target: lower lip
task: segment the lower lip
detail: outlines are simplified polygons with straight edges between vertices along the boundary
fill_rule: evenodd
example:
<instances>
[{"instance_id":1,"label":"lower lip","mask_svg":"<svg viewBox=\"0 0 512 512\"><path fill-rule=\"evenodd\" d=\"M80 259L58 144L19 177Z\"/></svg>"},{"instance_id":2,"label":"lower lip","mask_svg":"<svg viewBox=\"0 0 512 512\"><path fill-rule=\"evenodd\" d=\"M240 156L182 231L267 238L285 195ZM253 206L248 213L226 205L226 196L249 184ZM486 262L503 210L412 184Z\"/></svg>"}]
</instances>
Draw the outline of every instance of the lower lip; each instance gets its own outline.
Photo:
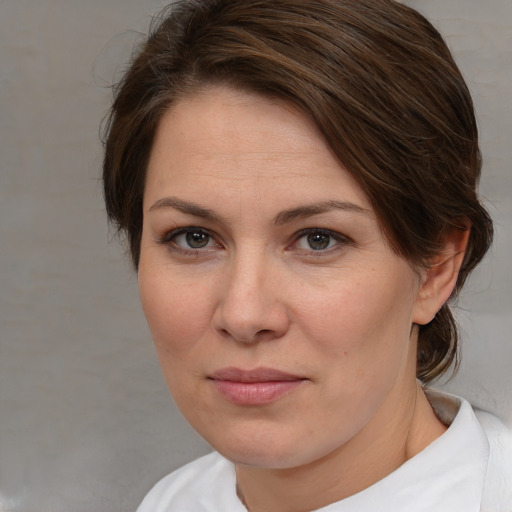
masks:
<instances>
[{"instance_id":1,"label":"lower lip","mask_svg":"<svg viewBox=\"0 0 512 512\"><path fill-rule=\"evenodd\" d=\"M240 382L221 380L213 380L212 382L221 395L229 401L237 405L262 405L270 403L285 395L299 387L305 381L300 379L298 380L275 381L255 382Z\"/></svg>"}]
</instances>

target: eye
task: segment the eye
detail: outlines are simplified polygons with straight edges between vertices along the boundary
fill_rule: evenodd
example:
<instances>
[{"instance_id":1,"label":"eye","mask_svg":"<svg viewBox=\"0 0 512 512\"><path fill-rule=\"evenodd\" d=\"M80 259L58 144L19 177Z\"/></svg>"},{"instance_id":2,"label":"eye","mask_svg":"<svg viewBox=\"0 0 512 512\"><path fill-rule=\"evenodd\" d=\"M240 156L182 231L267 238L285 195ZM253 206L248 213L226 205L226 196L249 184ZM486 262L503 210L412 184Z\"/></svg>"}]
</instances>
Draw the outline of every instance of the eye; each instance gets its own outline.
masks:
<instances>
[{"instance_id":1,"label":"eye","mask_svg":"<svg viewBox=\"0 0 512 512\"><path fill-rule=\"evenodd\" d=\"M341 244L348 242L348 239L342 235L328 230L316 229L311 229L303 231L299 234L294 245L298 249L302 250L319 252L320 251L327 251Z\"/></svg>"},{"instance_id":2,"label":"eye","mask_svg":"<svg viewBox=\"0 0 512 512\"><path fill-rule=\"evenodd\" d=\"M332 240L331 236L326 233L316 232L318 233L313 233L309 234L304 237L306 239L308 247L314 250L324 250L330 247Z\"/></svg>"},{"instance_id":3,"label":"eye","mask_svg":"<svg viewBox=\"0 0 512 512\"><path fill-rule=\"evenodd\" d=\"M193 231L187 231L178 235L174 237L173 241L178 245L183 247L195 249L200 249L208 246L210 242L210 235L203 231L195 230Z\"/></svg>"},{"instance_id":4,"label":"eye","mask_svg":"<svg viewBox=\"0 0 512 512\"><path fill-rule=\"evenodd\" d=\"M186 251L195 251L210 248L220 247L211 234L207 231L201 228L193 227L181 228L167 233L159 242L165 245Z\"/></svg>"}]
</instances>

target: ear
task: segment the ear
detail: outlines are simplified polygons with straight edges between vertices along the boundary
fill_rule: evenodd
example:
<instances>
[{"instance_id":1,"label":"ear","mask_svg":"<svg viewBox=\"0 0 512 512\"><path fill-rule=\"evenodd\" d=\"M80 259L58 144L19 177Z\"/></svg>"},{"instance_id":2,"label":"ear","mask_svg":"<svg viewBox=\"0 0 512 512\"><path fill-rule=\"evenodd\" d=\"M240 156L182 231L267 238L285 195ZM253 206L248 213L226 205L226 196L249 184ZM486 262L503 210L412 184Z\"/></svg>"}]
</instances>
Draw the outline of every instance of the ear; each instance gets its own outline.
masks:
<instances>
[{"instance_id":1,"label":"ear","mask_svg":"<svg viewBox=\"0 0 512 512\"><path fill-rule=\"evenodd\" d=\"M429 261L429 266L421 272L421 282L413 312L413 322L420 325L424 325L430 322L445 303L449 299L456 284L458 276L463 260L469 237L470 229L469 221L464 221L460 227L453 227L445 234L441 251Z\"/></svg>"}]
</instances>

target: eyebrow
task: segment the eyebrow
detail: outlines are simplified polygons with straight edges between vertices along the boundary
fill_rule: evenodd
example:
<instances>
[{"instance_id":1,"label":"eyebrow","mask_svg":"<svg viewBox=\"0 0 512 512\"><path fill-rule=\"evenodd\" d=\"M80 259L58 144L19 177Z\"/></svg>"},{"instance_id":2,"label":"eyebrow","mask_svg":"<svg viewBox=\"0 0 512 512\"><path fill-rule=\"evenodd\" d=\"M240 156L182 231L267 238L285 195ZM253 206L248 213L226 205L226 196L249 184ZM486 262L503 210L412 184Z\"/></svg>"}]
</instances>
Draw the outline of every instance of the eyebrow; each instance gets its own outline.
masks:
<instances>
[{"instance_id":1,"label":"eyebrow","mask_svg":"<svg viewBox=\"0 0 512 512\"><path fill-rule=\"evenodd\" d=\"M281 211L275 218L275 225L281 225L296 219L304 218L325 213L334 210L367 215L371 213L369 210L350 202L332 200L308 205L303 205L293 208ZM148 211L152 211L167 208L173 208L185 214L203 218L214 222L227 223L222 217L212 210L201 206L195 203L179 199L175 197L165 197L158 200L150 207Z\"/></svg>"},{"instance_id":2,"label":"eyebrow","mask_svg":"<svg viewBox=\"0 0 512 512\"><path fill-rule=\"evenodd\" d=\"M353 203L342 201L337 201L333 200L309 205L305 205L282 211L276 216L275 223L279 225L286 223L299 218L304 218L329 212L333 210L339 210L346 212L369 215L371 211Z\"/></svg>"},{"instance_id":3,"label":"eyebrow","mask_svg":"<svg viewBox=\"0 0 512 512\"><path fill-rule=\"evenodd\" d=\"M166 208L173 208L185 214L203 218L216 222L223 222L223 218L213 211L213 210L205 208L194 203L186 201L173 197L165 197L155 202L149 209L150 212L156 210Z\"/></svg>"}]
</instances>

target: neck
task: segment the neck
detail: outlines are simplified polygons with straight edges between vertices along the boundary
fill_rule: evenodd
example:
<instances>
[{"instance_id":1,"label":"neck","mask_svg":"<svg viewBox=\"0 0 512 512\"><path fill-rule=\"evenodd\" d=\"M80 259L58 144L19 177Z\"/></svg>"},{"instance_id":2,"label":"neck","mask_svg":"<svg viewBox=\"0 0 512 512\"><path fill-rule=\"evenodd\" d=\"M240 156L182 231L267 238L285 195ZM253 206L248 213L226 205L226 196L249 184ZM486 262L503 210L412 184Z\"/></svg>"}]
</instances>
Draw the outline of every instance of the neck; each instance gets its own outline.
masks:
<instances>
[{"instance_id":1,"label":"neck","mask_svg":"<svg viewBox=\"0 0 512 512\"><path fill-rule=\"evenodd\" d=\"M391 400L385 404L369 424L348 442L321 459L300 467L285 469L274 469L237 466L237 491L241 500L250 512L305 512L317 509L338 501L364 490L394 471L406 461L413 457L441 435L446 429L436 417L420 385L414 379L410 387L410 391L397 407L397 401ZM403 395L403 388L398 391Z\"/></svg>"}]
</instances>

